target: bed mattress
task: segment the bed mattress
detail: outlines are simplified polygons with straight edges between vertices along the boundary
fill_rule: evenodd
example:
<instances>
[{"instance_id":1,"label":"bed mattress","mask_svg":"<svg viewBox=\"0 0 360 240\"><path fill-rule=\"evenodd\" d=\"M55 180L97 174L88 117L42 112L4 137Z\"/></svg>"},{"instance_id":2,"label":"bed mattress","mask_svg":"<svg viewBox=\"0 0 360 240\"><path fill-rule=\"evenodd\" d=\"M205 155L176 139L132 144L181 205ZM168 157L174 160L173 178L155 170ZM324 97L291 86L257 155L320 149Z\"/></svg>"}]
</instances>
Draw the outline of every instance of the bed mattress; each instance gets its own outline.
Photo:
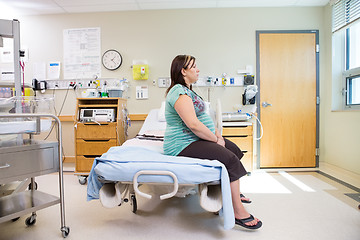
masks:
<instances>
[{"instance_id":1,"label":"bed mattress","mask_svg":"<svg viewBox=\"0 0 360 240\"><path fill-rule=\"evenodd\" d=\"M94 169L94 171L98 177L111 181L117 181L124 182L133 180L133 176L139 171L144 170L151 170L170 171L176 174L180 184L198 184L220 180L221 176L221 170L223 165L217 161L203 160L191 158L183 157L167 156L142 147L128 146L120 146L116 147L113 147L99 158L95 158L97 163ZM172 178L168 176L162 176L142 175L137 180L144 183L155 182L172 183Z\"/></svg>"}]
</instances>

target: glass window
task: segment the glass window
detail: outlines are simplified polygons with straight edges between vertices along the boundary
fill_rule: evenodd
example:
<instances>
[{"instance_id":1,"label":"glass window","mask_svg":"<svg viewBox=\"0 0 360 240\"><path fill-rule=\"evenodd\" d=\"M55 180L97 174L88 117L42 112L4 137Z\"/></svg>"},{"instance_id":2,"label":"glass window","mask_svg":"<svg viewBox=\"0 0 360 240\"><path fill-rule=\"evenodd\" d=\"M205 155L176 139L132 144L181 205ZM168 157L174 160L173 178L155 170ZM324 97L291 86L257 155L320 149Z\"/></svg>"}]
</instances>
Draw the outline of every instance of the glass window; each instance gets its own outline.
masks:
<instances>
[{"instance_id":1,"label":"glass window","mask_svg":"<svg viewBox=\"0 0 360 240\"><path fill-rule=\"evenodd\" d=\"M347 105L360 105L360 76L354 76L356 77L351 77L347 78Z\"/></svg>"},{"instance_id":2,"label":"glass window","mask_svg":"<svg viewBox=\"0 0 360 240\"><path fill-rule=\"evenodd\" d=\"M330 1L332 5L332 76L332 111L351 110L360 110L360 0L333 0L335 1Z\"/></svg>"},{"instance_id":3,"label":"glass window","mask_svg":"<svg viewBox=\"0 0 360 240\"><path fill-rule=\"evenodd\" d=\"M358 23L352 26L347 29L347 65L347 70L355 68L360 67L360 22L358 22Z\"/></svg>"},{"instance_id":4,"label":"glass window","mask_svg":"<svg viewBox=\"0 0 360 240\"><path fill-rule=\"evenodd\" d=\"M347 107L351 107L356 105L360 106L360 21L357 22L346 29L345 40L346 45L345 50L346 54L345 55L345 65L346 63L344 74L345 85L346 95L345 103Z\"/></svg>"}]
</instances>

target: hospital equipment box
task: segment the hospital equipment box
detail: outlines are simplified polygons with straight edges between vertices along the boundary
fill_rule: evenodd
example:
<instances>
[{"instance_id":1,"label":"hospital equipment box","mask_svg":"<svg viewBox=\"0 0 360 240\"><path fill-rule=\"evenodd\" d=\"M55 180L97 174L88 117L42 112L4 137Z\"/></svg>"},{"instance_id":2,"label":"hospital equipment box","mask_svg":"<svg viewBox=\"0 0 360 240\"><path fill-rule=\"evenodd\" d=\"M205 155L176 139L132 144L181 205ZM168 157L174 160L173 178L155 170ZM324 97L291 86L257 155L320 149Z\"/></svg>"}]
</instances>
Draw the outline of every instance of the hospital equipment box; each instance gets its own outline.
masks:
<instances>
[{"instance_id":1,"label":"hospital equipment box","mask_svg":"<svg viewBox=\"0 0 360 240\"><path fill-rule=\"evenodd\" d=\"M106 109L80 109L80 116L79 118L81 122L99 122L103 121L110 122L114 122L115 120L115 110L110 108Z\"/></svg>"},{"instance_id":2,"label":"hospital equipment box","mask_svg":"<svg viewBox=\"0 0 360 240\"><path fill-rule=\"evenodd\" d=\"M75 126L75 141L76 163L75 173L79 175L79 182L82 183L80 180L80 176L87 176L91 169L94 159L100 156L107 151L110 147L120 145L125 141L126 114L126 99L118 98L78 98L76 109L77 122ZM94 121L90 120L93 118L88 118L85 122L83 117L88 109L93 113L106 113L106 117L100 118L93 115L92 114ZM112 121L107 121L110 113Z\"/></svg>"}]
</instances>

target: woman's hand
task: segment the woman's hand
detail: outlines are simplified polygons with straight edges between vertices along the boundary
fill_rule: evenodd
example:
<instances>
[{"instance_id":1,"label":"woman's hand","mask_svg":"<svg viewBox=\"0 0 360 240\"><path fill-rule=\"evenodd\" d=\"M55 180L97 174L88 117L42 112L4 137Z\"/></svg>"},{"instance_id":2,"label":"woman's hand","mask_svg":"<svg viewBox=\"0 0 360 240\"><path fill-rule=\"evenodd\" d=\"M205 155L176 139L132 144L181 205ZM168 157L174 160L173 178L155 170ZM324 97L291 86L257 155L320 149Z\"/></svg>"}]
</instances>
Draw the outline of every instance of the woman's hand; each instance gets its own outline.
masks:
<instances>
[{"instance_id":1,"label":"woman's hand","mask_svg":"<svg viewBox=\"0 0 360 240\"><path fill-rule=\"evenodd\" d=\"M220 136L217 136L217 142L216 143L224 147L225 147L225 142L223 137L222 136L218 137Z\"/></svg>"},{"instance_id":2,"label":"woman's hand","mask_svg":"<svg viewBox=\"0 0 360 240\"><path fill-rule=\"evenodd\" d=\"M225 143L224 139L221 135L219 131L215 128L215 135L217 138L217 139L216 143L224 147L225 147Z\"/></svg>"}]
</instances>

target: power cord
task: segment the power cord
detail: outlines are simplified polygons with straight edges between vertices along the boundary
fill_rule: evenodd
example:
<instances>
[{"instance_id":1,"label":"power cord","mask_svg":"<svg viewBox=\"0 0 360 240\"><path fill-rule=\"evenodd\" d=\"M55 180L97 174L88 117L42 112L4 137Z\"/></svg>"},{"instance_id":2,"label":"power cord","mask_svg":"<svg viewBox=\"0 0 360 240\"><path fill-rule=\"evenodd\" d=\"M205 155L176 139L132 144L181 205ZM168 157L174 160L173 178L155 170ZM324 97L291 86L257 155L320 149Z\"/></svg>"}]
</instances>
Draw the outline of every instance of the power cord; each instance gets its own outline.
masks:
<instances>
[{"instance_id":1,"label":"power cord","mask_svg":"<svg viewBox=\"0 0 360 240\"><path fill-rule=\"evenodd\" d=\"M251 114L247 113L247 115L252 116L254 116L259 124L260 126L261 133L259 138L255 138L255 140L260 140L262 138L263 134L263 129L262 125L260 121L254 113L249 113Z\"/></svg>"},{"instance_id":2,"label":"power cord","mask_svg":"<svg viewBox=\"0 0 360 240\"><path fill-rule=\"evenodd\" d=\"M66 92L62 105L58 114L56 111L56 108L54 108L55 112L55 114L58 118L59 117L61 113L67 98L70 87L74 87L69 85ZM53 122L52 126L48 134L44 139L45 140L47 140L50 135L52 132L56 124L57 123ZM59 142L59 137L57 131L56 132L56 138ZM63 154L64 157L64 150L63 145L61 150ZM53 92L53 98L55 95L55 89ZM64 162L64 159L63 160Z\"/></svg>"},{"instance_id":3,"label":"power cord","mask_svg":"<svg viewBox=\"0 0 360 240\"><path fill-rule=\"evenodd\" d=\"M54 108L55 112L55 114L58 118L59 117L61 113L64 106L64 104L66 101L70 86L68 86L65 97L64 98L62 105L58 114L56 111L56 108ZM51 129L48 134L44 139L44 140L48 140L47 139L50 135L53 130L53 129L56 124L55 121L52 125ZM58 140L58 135L57 138Z\"/></svg>"}]
</instances>

